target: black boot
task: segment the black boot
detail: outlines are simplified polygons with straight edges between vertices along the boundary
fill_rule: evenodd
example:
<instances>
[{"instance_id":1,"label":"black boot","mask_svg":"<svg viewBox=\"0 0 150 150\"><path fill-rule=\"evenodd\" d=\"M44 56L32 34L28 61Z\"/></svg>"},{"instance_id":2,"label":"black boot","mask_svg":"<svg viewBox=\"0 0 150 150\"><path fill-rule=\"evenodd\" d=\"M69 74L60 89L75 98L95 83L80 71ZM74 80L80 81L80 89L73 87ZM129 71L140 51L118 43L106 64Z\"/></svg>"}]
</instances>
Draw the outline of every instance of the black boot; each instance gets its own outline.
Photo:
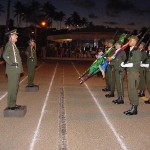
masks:
<instances>
[{"instance_id":1,"label":"black boot","mask_svg":"<svg viewBox=\"0 0 150 150\"><path fill-rule=\"evenodd\" d=\"M124 112L124 114L129 115L137 115L137 109L138 105L132 105L131 109L127 111Z\"/></svg>"},{"instance_id":2,"label":"black boot","mask_svg":"<svg viewBox=\"0 0 150 150\"><path fill-rule=\"evenodd\" d=\"M111 90L107 87L106 86L103 90L102 88L102 91L107 92Z\"/></svg>"},{"instance_id":3,"label":"black boot","mask_svg":"<svg viewBox=\"0 0 150 150\"><path fill-rule=\"evenodd\" d=\"M144 97L145 96L145 92L142 90L140 90L140 92L138 94L139 97Z\"/></svg>"},{"instance_id":4,"label":"black boot","mask_svg":"<svg viewBox=\"0 0 150 150\"><path fill-rule=\"evenodd\" d=\"M149 100L145 101L146 104L150 104L150 98Z\"/></svg>"},{"instance_id":5,"label":"black boot","mask_svg":"<svg viewBox=\"0 0 150 150\"><path fill-rule=\"evenodd\" d=\"M110 98L110 97L114 97L114 95L115 97L114 92L110 92L110 93L105 95L105 97Z\"/></svg>"},{"instance_id":6,"label":"black boot","mask_svg":"<svg viewBox=\"0 0 150 150\"><path fill-rule=\"evenodd\" d=\"M124 104L123 96L119 96L121 97L118 97L118 99L111 101L115 104Z\"/></svg>"}]
</instances>

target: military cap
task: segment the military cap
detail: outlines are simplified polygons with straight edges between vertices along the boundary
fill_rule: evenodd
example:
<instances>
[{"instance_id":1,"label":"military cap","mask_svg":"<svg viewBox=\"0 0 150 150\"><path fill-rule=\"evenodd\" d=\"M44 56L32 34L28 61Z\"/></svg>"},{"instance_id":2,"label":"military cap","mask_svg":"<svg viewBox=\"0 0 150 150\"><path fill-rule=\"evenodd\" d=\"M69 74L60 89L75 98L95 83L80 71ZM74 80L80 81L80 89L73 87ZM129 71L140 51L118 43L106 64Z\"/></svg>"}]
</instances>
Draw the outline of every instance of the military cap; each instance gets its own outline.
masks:
<instances>
[{"instance_id":1,"label":"military cap","mask_svg":"<svg viewBox=\"0 0 150 150\"><path fill-rule=\"evenodd\" d=\"M139 39L137 36L133 35L129 38L131 39L135 39L137 42Z\"/></svg>"},{"instance_id":2,"label":"military cap","mask_svg":"<svg viewBox=\"0 0 150 150\"><path fill-rule=\"evenodd\" d=\"M13 29L15 30L8 31L5 35L10 36L8 35L18 34L17 31L17 29Z\"/></svg>"},{"instance_id":3,"label":"military cap","mask_svg":"<svg viewBox=\"0 0 150 150\"><path fill-rule=\"evenodd\" d=\"M35 40L34 39L30 39L30 42L35 42Z\"/></svg>"},{"instance_id":4,"label":"military cap","mask_svg":"<svg viewBox=\"0 0 150 150\"><path fill-rule=\"evenodd\" d=\"M145 43L143 42L139 43L142 44L144 47L145 45Z\"/></svg>"},{"instance_id":5,"label":"military cap","mask_svg":"<svg viewBox=\"0 0 150 150\"><path fill-rule=\"evenodd\" d=\"M105 42L108 42L109 40L110 39L105 39Z\"/></svg>"},{"instance_id":6,"label":"military cap","mask_svg":"<svg viewBox=\"0 0 150 150\"><path fill-rule=\"evenodd\" d=\"M28 43L32 42L36 42L35 41L34 39L30 39L28 42Z\"/></svg>"},{"instance_id":7,"label":"military cap","mask_svg":"<svg viewBox=\"0 0 150 150\"><path fill-rule=\"evenodd\" d=\"M109 39L108 42L109 43L114 44L114 40L113 39Z\"/></svg>"},{"instance_id":8,"label":"military cap","mask_svg":"<svg viewBox=\"0 0 150 150\"><path fill-rule=\"evenodd\" d=\"M124 44L120 41L116 41L116 43L120 44L118 45L122 45Z\"/></svg>"}]
</instances>

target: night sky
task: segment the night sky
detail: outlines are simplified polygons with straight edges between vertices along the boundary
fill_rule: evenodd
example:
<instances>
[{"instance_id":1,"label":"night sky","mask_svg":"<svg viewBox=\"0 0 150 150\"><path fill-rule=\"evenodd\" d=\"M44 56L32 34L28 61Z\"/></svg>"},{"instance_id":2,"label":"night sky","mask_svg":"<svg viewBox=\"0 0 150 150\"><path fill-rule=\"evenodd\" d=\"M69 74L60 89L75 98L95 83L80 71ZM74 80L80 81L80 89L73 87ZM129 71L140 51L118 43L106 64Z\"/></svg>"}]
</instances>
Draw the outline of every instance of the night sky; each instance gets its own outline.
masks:
<instances>
[{"instance_id":1,"label":"night sky","mask_svg":"<svg viewBox=\"0 0 150 150\"><path fill-rule=\"evenodd\" d=\"M50 2L58 9L55 11L63 11L67 16L65 17L68 17L75 11L79 13L81 17L85 17L89 20L87 21L92 21L94 25L104 25L114 27L124 27L127 29L139 29L142 27L149 27L150 25L150 0L50 0ZM5 14L1 14L0 19L1 20L0 24L5 24L6 15ZM6 7L8 1L4 0L0 0L0 4ZM41 3L47 2L49 0L37 0ZM17 0L11 0L11 2L12 7ZM31 1L32 0L25 0L27 1L22 0L22 3L27 3ZM13 15L11 15L11 18L13 18ZM13 8L10 9L13 10Z\"/></svg>"}]
</instances>

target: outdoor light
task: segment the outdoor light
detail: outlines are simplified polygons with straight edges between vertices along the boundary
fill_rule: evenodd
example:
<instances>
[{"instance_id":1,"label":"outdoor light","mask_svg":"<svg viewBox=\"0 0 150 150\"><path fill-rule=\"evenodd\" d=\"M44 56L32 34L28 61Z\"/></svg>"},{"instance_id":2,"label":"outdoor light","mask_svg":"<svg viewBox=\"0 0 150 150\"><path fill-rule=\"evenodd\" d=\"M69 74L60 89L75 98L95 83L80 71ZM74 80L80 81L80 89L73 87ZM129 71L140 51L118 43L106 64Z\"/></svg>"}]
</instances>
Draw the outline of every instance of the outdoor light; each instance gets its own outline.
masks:
<instances>
[{"instance_id":1,"label":"outdoor light","mask_svg":"<svg viewBox=\"0 0 150 150\"><path fill-rule=\"evenodd\" d=\"M46 26L46 22L44 21L42 21L41 24L44 28Z\"/></svg>"}]
</instances>

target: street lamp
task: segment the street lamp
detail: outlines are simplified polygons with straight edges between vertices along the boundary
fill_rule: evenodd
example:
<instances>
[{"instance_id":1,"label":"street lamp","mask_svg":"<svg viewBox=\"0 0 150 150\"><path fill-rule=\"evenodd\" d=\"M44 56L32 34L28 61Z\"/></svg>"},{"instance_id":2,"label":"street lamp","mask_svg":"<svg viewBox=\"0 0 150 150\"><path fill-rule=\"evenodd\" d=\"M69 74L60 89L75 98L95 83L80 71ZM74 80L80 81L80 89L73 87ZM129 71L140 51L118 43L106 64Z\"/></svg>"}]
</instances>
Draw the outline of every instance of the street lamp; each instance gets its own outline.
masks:
<instances>
[{"instance_id":1,"label":"street lamp","mask_svg":"<svg viewBox=\"0 0 150 150\"><path fill-rule=\"evenodd\" d=\"M46 21L42 21L41 24L42 27L47 27L47 22Z\"/></svg>"}]
</instances>

